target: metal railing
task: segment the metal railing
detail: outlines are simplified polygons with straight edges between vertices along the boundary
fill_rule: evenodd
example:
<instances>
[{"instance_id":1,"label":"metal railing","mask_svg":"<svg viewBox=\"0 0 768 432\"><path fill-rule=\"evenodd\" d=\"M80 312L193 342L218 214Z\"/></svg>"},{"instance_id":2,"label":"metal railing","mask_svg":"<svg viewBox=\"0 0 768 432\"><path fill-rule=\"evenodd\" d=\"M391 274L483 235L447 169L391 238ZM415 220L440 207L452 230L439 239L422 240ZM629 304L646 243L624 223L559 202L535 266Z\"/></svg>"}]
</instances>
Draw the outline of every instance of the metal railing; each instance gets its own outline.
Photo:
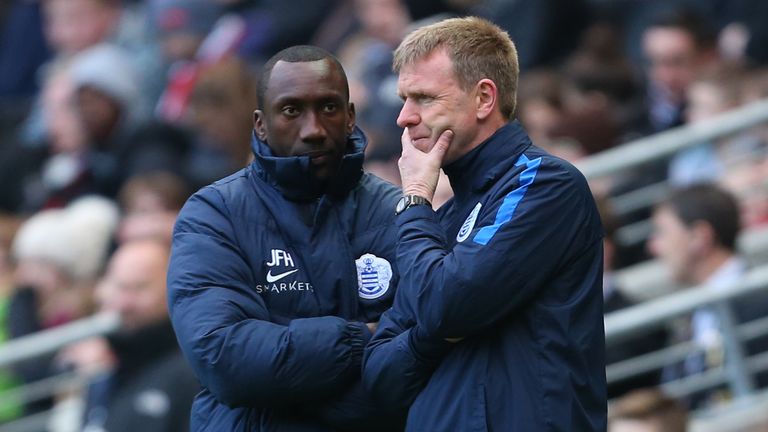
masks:
<instances>
[{"instance_id":1,"label":"metal railing","mask_svg":"<svg viewBox=\"0 0 768 432\"><path fill-rule=\"evenodd\" d=\"M91 337L108 334L117 330L120 324L119 315L111 313L102 313L51 329L35 333L31 335L8 341L0 346L0 367L4 367L22 360L49 353L77 341Z\"/></svg>"},{"instance_id":2,"label":"metal railing","mask_svg":"<svg viewBox=\"0 0 768 432\"><path fill-rule=\"evenodd\" d=\"M733 134L759 124L768 122L768 98L727 112L707 121L682 126L630 142L588 157L575 164L589 180L616 174L620 174L631 168L636 168L644 164L669 157L682 150L703 143ZM653 206L664 198L672 186L664 181L637 189L609 199L614 212L619 216ZM651 230L650 221L642 220L619 228L616 233L616 242L623 245L635 245L647 238Z\"/></svg>"},{"instance_id":3,"label":"metal railing","mask_svg":"<svg viewBox=\"0 0 768 432\"><path fill-rule=\"evenodd\" d=\"M614 275L617 286L621 287L624 294L637 301L649 300L671 292L676 288L676 284L671 280L663 263L657 260L649 260L617 271ZM749 262L757 266L768 261L768 226L751 229L742 233L738 239L738 249L743 257Z\"/></svg>"},{"instance_id":4,"label":"metal railing","mask_svg":"<svg viewBox=\"0 0 768 432\"><path fill-rule=\"evenodd\" d=\"M683 126L636 140L591 156L576 164L582 173L589 179L597 178L619 173L627 169L649 162L667 157L688 147L735 133L761 123L768 121L768 98L730 111L707 121Z\"/></svg>"},{"instance_id":5,"label":"metal railing","mask_svg":"<svg viewBox=\"0 0 768 432\"><path fill-rule=\"evenodd\" d=\"M607 315L605 319L606 343L608 350L614 344L624 341L664 325L672 319L690 314L699 308L708 307L717 315L720 322L725 360L723 367L710 370L706 372L662 385L663 390L671 396L680 397L720 385L726 384L737 400L754 394L754 377L756 373L768 370L768 352L746 356L743 343L768 334L768 309L765 317L745 323L736 323L729 302L737 298L763 293L768 299L768 264L751 271L737 282L721 286L701 286L653 300ZM609 382L614 382L655 370L683 359L690 353L701 349L691 342L670 346L664 349L608 365L606 369L606 375Z\"/></svg>"},{"instance_id":6,"label":"metal railing","mask_svg":"<svg viewBox=\"0 0 768 432\"><path fill-rule=\"evenodd\" d=\"M0 344L0 367L7 367L19 362L54 352L61 348L78 341L92 337L108 335L120 327L120 317L113 313L102 313L48 330L42 331ZM87 373L75 372L66 372L15 388L0 392L0 404L15 403L24 404L57 395L67 390L84 387L94 375L103 371L95 370ZM28 432L45 430L54 410L49 410L0 425L0 432Z\"/></svg>"}]
</instances>

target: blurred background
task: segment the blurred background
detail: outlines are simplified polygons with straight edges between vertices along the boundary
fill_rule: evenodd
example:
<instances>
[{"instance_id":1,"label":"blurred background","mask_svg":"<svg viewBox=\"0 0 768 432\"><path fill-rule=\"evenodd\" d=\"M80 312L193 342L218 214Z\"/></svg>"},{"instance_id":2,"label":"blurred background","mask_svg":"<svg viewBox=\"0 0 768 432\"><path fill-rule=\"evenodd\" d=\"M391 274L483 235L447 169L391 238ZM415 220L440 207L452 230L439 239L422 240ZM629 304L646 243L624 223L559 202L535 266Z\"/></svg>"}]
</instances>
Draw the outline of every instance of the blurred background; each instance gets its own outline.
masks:
<instances>
[{"instance_id":1,"label":"blurred background","mask_svg":"<svg viewBox=\"0 0 768 432\"><path fill-rule=\"evenodd\" d=\"M323 47L338 55L347 72L359 124L369 136L366 170L398 184L399 131L395 123L401 105L391 67L392 51L413 28L451 16L476 15L488 18L506 30L518 46L521 68L517 115L537 145L575 164L587 177L601 210L606 233L604 290L611 431L768 431L768 156L768 1L754 0L3 0L0 4L0 431L181 431L187 428L189 407L199 387L176 346L165 306L165 268L175 216L191 192L248 165L257 73L262 63L283 47L306 43ZM436 207L451 197L450 185L443 177Z\"/></svg>"}]
</instances>

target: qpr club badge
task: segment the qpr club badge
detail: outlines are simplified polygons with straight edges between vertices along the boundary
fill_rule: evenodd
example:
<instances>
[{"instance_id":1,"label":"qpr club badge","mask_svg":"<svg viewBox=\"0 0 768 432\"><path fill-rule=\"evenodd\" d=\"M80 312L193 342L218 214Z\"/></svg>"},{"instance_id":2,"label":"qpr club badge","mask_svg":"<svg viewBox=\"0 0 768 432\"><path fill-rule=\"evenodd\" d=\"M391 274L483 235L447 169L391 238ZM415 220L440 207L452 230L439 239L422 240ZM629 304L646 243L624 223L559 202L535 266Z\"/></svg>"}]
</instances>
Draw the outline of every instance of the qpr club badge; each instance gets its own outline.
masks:
<instances>
[{"instance_id":1,"label":"qpr club badge","mask_svg":"<svg viewBox=\"0 0 768 432\"><path fill-rule=\"evenodd\" d=\"M376 299L384 295L389 290L389 283L392 277L392 269L389 262L372 254L364 254L355 261L357 272L359 289L358 290L359 296L364 299Z\"/></svg>"},{"instance_id":2,"label":"qpr club badge","mask_svg":"<svg viewBox=\"0 0 768 432\"><path fill-rule=\"evenodd\" d=\"M479 201L465 221L458 232L456 237L456 241L460 243L467 239L472 231L474 227L480 210L482 205Z\"/></svg>"}]
</instances>

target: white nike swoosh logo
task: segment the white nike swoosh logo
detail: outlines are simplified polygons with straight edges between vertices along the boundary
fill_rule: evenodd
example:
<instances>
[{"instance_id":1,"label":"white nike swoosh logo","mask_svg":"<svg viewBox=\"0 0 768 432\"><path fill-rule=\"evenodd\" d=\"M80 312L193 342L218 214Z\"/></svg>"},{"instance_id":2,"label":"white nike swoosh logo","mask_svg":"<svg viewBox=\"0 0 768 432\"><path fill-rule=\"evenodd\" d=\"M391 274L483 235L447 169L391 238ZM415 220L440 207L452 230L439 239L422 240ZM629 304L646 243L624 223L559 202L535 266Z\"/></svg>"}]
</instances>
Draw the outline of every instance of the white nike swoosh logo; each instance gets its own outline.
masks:
<instances>
[{"instance_id":1,"label":"white nike swoosh logo","mask_svg":"<svg viewBox=\"0 0 768 432\"><path fill-rule=\"evenodd\" d=\"M272 283L277 281L289 275L298 271L298 269L296 269L282 273L273 276L271 273L271 268L266 275L266 280L268 283Z\"/></svg>"}]
</instances>

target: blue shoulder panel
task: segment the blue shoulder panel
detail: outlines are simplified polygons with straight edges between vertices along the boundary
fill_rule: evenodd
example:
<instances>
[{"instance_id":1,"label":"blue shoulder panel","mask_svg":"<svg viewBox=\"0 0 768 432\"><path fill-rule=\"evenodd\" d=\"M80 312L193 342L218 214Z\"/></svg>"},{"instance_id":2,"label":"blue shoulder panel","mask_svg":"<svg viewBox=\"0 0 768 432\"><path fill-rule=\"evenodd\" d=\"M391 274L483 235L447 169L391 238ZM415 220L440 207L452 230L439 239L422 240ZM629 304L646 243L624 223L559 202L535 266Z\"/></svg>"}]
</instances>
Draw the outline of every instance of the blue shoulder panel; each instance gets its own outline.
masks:
<instances>
[{"instance_id":1,"label":"blue shoulder panel","mask_svg":"<svg viewBox=\"0 0 768 432\"><path fill-rule=\"evenodd\" d=\"M514 214L518 204L525 195L529 187L534 181L539 167L541 163L541 157L531 160L522 154L515 164L515 166L525 165L526 167L520 175L520 185L506 196L498 211L493 225L487 226L480 229L475 236L473 240L474 242L482 245L486 245L500 228L502 224L509 222Z\"/></svg>"}]
</instances>

